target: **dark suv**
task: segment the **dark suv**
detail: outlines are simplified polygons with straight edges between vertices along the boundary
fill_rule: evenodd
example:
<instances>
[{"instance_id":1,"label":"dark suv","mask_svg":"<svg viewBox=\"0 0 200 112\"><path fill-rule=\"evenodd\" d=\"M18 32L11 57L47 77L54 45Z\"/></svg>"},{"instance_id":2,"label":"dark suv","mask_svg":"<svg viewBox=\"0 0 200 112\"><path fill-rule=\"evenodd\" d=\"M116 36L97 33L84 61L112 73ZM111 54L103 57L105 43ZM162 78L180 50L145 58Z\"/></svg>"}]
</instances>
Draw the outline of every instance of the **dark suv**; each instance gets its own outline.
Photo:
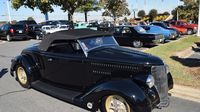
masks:
<instances>
[{"instance_id":1,"label":"dark suv","mask_svg":"<svg viewBox=\"0 0 200 112\"><path fill-rule=\"evenodd\" d=\"M22 25L17 25L5 24L1 26L0 29L0 39L6 39L8 41L19 39L22 40L22 39L26 39L29 37L25 34L27 34L26 28Z\"/></svg>"},{"instance_id":2,"label":"dark suv","mask_svg":"<svg viewBox=\"0 0 200 112\"><path fill-rule=\"evenodd\" d=\"M33 20L22 20L18 22L17 23L17 24L24 25L28 32L28 35L33 38L37 37L36 36L35 31L34 31L37 26L38 26L36 22Z\"/></svg>"}]
</instances>

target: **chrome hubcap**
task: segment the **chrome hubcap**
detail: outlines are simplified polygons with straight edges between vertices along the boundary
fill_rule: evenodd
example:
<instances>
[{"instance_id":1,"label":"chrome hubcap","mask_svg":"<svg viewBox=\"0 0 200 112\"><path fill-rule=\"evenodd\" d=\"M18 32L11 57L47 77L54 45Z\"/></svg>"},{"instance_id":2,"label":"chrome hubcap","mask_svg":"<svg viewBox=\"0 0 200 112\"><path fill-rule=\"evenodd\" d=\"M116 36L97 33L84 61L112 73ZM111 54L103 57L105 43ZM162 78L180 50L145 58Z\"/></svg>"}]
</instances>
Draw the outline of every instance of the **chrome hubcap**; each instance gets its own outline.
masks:
<instances>
[{"instance_id":1,"label":"chrome hubcap","mask_svg":"<svg viewBox=\"0 0 200 112\"><path fill-rule=\"evenodd\" d=\"M141 42L139 41L134 41L133 43L134 47L141 47Z\"/></svg>"},{"instance_id":2,"label":"chrome hubcap","mask_svg":"<svg viewBox=\"0 0 200 112\"><path fill-rule=\"evenodd\" d=\"M22 67L18 67L17 71L18 81L19 79L20 83L25 84L27 83L27 76L25 71Z\"/></svg>"},{"instance_id":3,"label":"chrome hubcap","mask_svg":"<svg viewBox=\"0 0 200 112\"><path fill-rule=\"evenodd\" d=\"M130 107L126 101L121 97L116 95L112 96L109 96L106 100L105 104L106 112L130 112Z\"/></svg>"}]
</instances>

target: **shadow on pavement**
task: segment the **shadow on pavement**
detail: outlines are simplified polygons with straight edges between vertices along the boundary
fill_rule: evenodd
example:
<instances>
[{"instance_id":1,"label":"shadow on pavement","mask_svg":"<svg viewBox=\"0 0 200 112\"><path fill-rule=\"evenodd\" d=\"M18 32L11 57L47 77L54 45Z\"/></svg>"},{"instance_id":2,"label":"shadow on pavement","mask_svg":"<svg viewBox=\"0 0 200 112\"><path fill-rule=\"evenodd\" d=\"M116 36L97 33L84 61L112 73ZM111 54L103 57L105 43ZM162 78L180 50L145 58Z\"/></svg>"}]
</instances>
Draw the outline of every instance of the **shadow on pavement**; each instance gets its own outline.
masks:
<instances>
[{"instance_id":1,"label":"shadow on pavement","mask_svg":"<svg viewBox=\"0 0 200 112\"><path fill-rule=\"evenodd\" d=\"M8 68L5 68L1 69L0 67L0 78L1 78L8 72Z\"/></svg>"},{"instance_id":2,"label":"shadow on pavement","mask_svg":"<svg viewBox=\"0 0 200 112\"><path fill-rule=\"evenodd\" d=\"M177 56L171 56L170 58L181 63L183 65L189 67L200 67L200 59L190 58L180 58Z\"/></svg>"}]
</instances>

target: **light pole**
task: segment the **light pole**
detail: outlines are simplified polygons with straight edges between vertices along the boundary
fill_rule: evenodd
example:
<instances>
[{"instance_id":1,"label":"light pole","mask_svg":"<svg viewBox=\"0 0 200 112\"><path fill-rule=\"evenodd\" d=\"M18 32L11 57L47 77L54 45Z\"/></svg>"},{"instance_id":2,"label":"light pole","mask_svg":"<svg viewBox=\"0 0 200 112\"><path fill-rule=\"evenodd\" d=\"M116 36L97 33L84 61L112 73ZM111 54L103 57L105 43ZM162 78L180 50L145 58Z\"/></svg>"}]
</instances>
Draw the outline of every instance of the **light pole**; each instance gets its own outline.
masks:
<instances>
[{"instance_id":1,"label":"light pole","mask_svg":"<svg viewBox=\"0 0 200 112\"><path fill-rule=\"evenodd\" d=\"M178 1L177 5L178 3L177 12L177 22L179 19L179 7L180 1L178 0Z\"/></svg>"},{"instance_id":2,"label":"light pole","mask_svg":"<svg viewBox=\"0 0 200 112\"><path fill-rule=\"evenodd\" d=\"M197 36L200 37L200 1L199 4L199 9L198 22L198 27ZM197 0L196 2L198 2Z\"/></svg>"},{"instance_id":3,"label":"light pole","mask_svg":"<svg viewBox=\"0 0 200 112\"><path fill-rule=\"evenodd\" d=\"M9 22L11 23L12 20L11 19L10 8L9 1L11 0L7 0L7 6L8 14Z\"/></svg>"}]
</instances>

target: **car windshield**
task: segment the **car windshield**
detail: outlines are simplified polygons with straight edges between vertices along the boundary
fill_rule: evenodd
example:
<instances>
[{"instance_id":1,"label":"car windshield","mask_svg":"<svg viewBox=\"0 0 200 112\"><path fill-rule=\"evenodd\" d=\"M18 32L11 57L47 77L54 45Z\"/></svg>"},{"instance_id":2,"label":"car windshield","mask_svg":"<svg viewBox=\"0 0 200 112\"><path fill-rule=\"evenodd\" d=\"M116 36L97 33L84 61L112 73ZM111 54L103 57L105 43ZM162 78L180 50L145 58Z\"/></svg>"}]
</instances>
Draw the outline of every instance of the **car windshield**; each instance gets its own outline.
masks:
<instances>
[{"instance_id":1,"label":"car windshield","mask_svg":"<svg viewBox=\"0 0 200 112\"><path fill-rule=\"evenodd\" d=\"M90 38L82 39L79 41L81 46L82 47L84 51L88 52L96 48L98 48L104 46L111 46L112 45L113 46L118 45L118 44L114 38L113 36L108 36L106 37L98 37Z\"/></svg>"},{"instance_id":2,"label":"car windshield","mask_svg":"<svg viewBox=\"0 0 200 112\"><path fill-rule=\"evenodd\" d=\"M132 27L135 28L133 29L140 33L146 33L146 30L143 28L139 26Z\"/></svg>"}]
</instances>

